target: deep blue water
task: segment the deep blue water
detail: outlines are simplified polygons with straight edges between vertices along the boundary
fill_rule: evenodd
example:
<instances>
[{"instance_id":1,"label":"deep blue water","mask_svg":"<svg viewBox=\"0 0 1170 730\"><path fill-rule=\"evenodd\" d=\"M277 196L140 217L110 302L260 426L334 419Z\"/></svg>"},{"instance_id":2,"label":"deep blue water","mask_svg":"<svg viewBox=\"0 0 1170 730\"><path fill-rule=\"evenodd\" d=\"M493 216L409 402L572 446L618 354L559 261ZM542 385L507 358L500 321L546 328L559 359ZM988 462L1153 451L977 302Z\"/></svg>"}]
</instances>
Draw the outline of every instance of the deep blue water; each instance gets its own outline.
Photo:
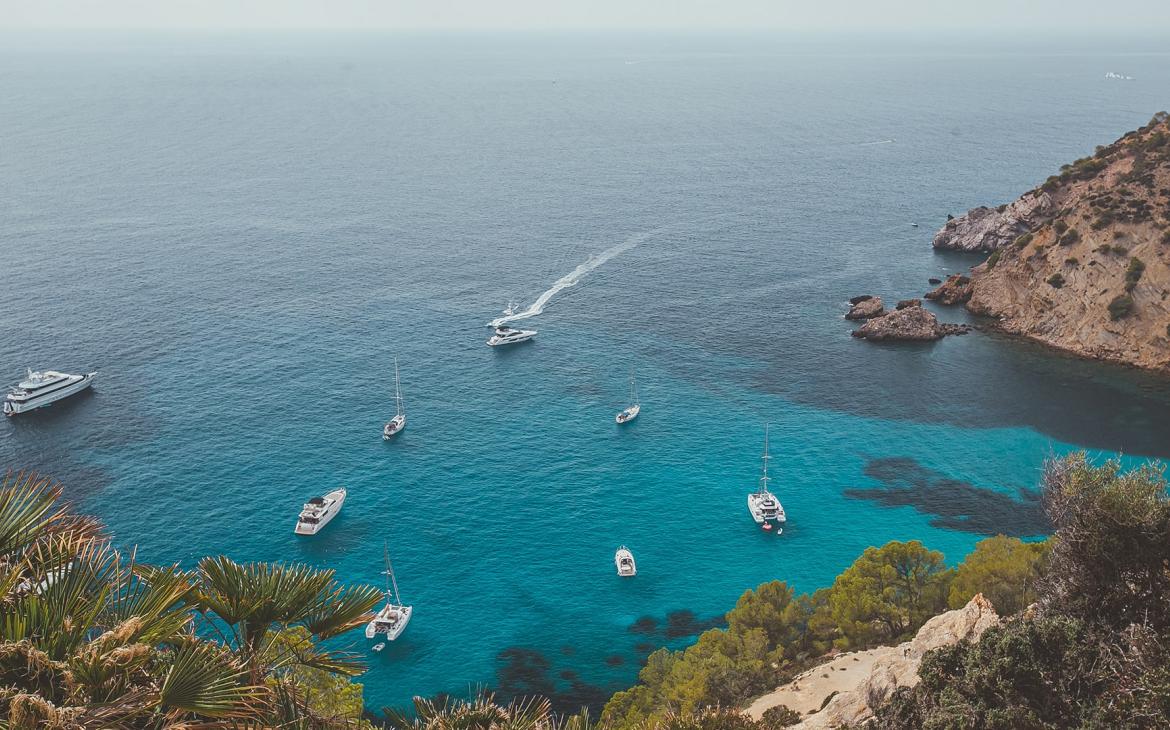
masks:
<instances>
[{"instance_id":1,"label":"deep blue water","mask_svg":"<svg viewBox=\"0 0 1170 730\"><path fill-rule=\"evenodd\" d=\"M957 562L984 533L1041 531L1022 489L1035 486L1044 458L1081 447L1136 457L1170 454L1170 385L1140 373L1089 364L999 336L976 334L924 346L880 346L853 340L841 316L847 296L872 292L890 299L921 295L930 277L961 270L979 259L931 253L930 237L948 213L1005 201L1170 105L1170 41L794 39L776 36L8 35L0 45L0 374L16 381L26 365L102 372L94 393L0 426L0 464L44 470L145 560L188 563L221 551L239 560L297 560L335 568L341 581L378 583L384 539L416 616L401 641L372 660L364 680L371 708L476 683L572 692L565 705L629 685L648 646L668 639L629 631L637 618L691 610L700 623L727 610L744 589L777 577L805 591L825 585L868 545L917 537ZM526 323L540 330L535 343L502 351L484 347L484 325L510 298L528 302L586 259L625 240L639 243L597 269ZM779 538L749 522L743 495L754 486L764 422L772 423L774 481L791 526ZM302 499L346 484L351 495L342 515L315 539L295 539L291 528ZM401 361L409 428L391 444L379 432L393 408L392 357ZM637 366L644 414L626 429L612 423L624 403L628 367ZM639 576L621 581L611 565L618 543L637 555ZM675 613L674 646L697 628ZM1136 77L1132 82L1105 81L1108 70Z\"/></svg>"}]
</instances>

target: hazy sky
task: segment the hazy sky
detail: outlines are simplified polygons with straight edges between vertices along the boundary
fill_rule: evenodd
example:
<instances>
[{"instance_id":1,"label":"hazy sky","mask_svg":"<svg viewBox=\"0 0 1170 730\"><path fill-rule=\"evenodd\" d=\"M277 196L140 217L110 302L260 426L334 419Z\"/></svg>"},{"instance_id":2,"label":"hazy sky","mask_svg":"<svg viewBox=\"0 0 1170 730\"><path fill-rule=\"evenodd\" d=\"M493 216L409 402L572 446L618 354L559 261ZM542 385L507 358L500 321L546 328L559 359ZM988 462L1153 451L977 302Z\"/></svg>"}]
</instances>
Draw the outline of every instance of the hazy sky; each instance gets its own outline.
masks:
<instances>
[{"instance_id":1,"label":"hazy sky","mask_svg":"<svg viewBox=\"0 0 1170 730\"><path fill-rule=\"evenodd\" d=\"M725 29L958 30L1115 30L1170 31L1170 0L0 0L0 29L43 28L215 28L502 29L601 28Z\"/></svg>"}]
</instances>

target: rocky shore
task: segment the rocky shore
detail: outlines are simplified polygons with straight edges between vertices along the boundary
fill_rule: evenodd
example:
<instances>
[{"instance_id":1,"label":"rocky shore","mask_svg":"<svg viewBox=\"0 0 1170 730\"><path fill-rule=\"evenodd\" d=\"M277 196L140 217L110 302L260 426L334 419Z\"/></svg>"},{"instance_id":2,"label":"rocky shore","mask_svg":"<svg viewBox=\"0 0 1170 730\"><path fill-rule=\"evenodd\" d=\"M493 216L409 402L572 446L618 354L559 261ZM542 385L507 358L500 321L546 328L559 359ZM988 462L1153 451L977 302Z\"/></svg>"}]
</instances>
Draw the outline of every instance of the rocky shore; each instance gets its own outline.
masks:
<instances>
[{"instance_id":1,"label":"rocky shore","mask_svg":"<svg viewBox=\"0 0 1170 730\"><path fill-rule=\"evenodd\" d=\"M1079 356L1170 373L1170 115L1159 113L1150 123L1097 150L1095 154L1064 166L1060 172L1012 203L994 208L980 207L947 222L934 238L934 248L991 252L985 262L972 268L969 276L952 276L925 296L941 304L964 304L972 313L994 319L994 327Z\"/></svg>"}]
</instances>

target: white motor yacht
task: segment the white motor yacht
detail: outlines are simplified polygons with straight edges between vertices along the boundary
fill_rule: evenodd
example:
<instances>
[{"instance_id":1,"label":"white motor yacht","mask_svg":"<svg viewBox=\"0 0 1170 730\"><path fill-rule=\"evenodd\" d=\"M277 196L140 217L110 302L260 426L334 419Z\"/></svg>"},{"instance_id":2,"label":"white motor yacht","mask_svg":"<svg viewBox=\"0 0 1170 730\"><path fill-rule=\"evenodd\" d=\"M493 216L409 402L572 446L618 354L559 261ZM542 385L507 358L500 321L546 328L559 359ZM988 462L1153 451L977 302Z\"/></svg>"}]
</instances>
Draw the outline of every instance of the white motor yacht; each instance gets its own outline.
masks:
<instances>
[{"instance_id":1,"label":"white motor yacht","mask_svg":"<svg viewBox=\"0 0 1170 730\"><path fill-rule=\"evenodd\" d=\"M615 419L618 424L623 424L633 420L640 414L640 403L637 391L635 378L633 369L631 369L630 375L631 405L626 408L617 414Z\"/></svg>"},{"instance_id":2,"label":"white motor yacht","mask_svg":"<svg viewBox=\"0 0 1170 730\"><path fill-rule=\"evenodd\" d=\"M18 383L7 396L3 404L3 411L6 416L10 416L40 408L81 392L89 388L98 372L91 372L84 375L77 375L53 371L35 372L29 369L25 380Z\"/></svg>"},{"instance_id":3,"label":"white motor yacht","mask_svg":"<svg viewBox=\"0 0 1170 730\"><path fill-rule=\"evenodd\" d=\"M385 591L386 603L366 626L365 635L367 639L374 639L379 636L384 636L387 641L393 641L399 637L411 619L413 607L402 604L398 591L395 577L388 554L388 548L384 547L384 557L386 568L383 572L387 577L387 586Z\"/></svg>"},{"instance_id":4,"label":"white motor yacht","mask_svg":"<svg viewBox=\"0 0 1170 730\"><path fill-rule=\"evenodd\" d=\"M383 434L384 440L388 440L404 429L406 424L406 420L400 386L397 358L395 358L395 377L396 399L396 415L388 422L384 425Z\"/></svg>"},{"instance_id":5,"label":"white motor yacht","mask_svg":"<svg viewBox=\"0 0 1170 730\"><path fill-rule=\"evenodd\" d=\"M506 326L497 326L492 336L488 338L487 343L490 346L496 346L514 344L530 340L537 334L537 330L519 330L510 328Z\"/></svg>"},{"instance_id":6,"label":"white motor yacht","mask_svg":"<svg viewBox=\"0 0 1170 730\"><path fill-rule=\"evenodd\" d=\"M637 572L636 565L633 554L625 545L619 547L615 554L614 560L618 575L622 577L631 577L635 576Z\"/></svg>"},{"instance_id":7,"label":"white motor yacht","mask_svg":"<svg viewBox=\"0 0 1170 730\"><path fill-rule=\"evenodd\" d=\"M304 504L295 527L295 533L299 535L314 535L327 525L340 511L344 503L347 493L346 488L342 487L328 493L322 497L314 497Z\"/></svg>"},{"instance_id":8,"label":"white motor yacht","mask_svg":"<svg viewBox=\"0 0 1170 730\"><path fill-rule=\"evenodd\" d=\"M747 505L754 521L765 530L770 531L775 527L777 534L782 533L786 520L786 515L783 507L775 495L768 490L767 486L770 479L767 473L767 465L770 458L768 451L768 429L766 425L764 451L762 458L762 471L758 490L747 495Z\"/></svg>"}]
</instances>

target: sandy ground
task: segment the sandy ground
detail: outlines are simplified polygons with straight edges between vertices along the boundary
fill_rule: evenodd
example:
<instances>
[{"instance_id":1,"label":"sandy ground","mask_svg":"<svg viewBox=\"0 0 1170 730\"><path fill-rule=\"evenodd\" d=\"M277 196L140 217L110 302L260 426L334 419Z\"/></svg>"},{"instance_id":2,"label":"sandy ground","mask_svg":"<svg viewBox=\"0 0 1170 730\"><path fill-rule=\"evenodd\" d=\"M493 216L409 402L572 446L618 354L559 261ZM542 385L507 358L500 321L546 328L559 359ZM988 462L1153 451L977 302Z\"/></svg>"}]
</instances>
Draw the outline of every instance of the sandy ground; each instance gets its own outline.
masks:
<instances>
[{"instance_id":1,"label":"sandy ground","mask_svg":"<svg viewBox=\"0 0 1170 730\"><path fill-rule=\"evenodd\" d=\"M828 662L817 666L799 675L791 682L753 701L746 713L752 718L758 720L766 710L779 705L784 705L804 715L820 709L826 698L835 691L840 692L854 689L868 676L875 661L882 656L901 649L895 647L879 647L871 650L838 655Z\"/></svg>"}]
</instances>

